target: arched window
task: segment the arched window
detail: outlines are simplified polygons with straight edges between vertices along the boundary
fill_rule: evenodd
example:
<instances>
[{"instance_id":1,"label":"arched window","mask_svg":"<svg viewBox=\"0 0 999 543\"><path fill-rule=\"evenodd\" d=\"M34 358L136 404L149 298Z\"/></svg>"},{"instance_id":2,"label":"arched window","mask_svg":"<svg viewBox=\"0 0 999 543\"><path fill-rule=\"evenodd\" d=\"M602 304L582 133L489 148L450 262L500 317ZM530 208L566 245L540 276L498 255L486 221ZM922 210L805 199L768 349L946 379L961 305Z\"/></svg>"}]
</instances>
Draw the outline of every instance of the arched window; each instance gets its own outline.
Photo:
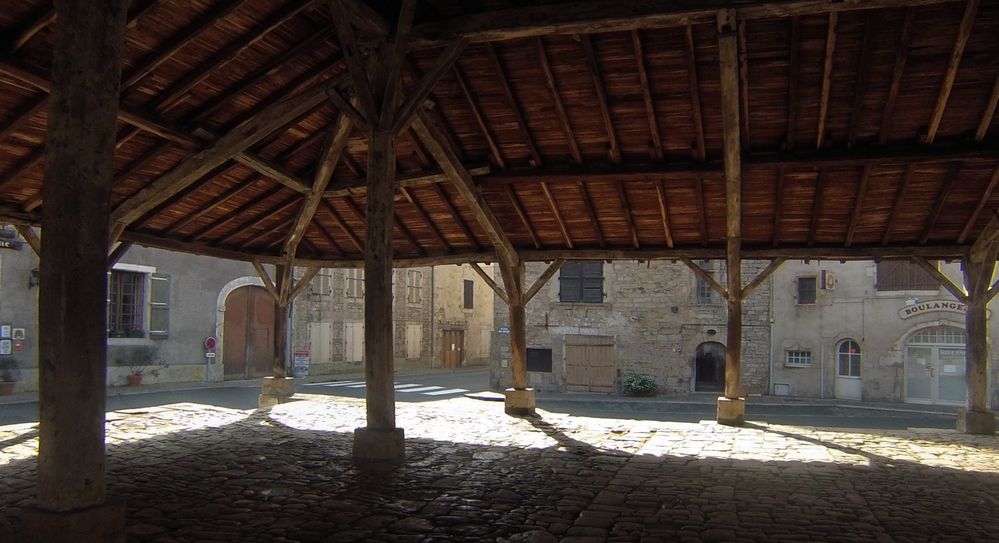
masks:
<instances>
[{"instance_id":1,"label":"arched window","mask_svg":"<svg viewBox=\"0 0 999 543\"><path fill-rule=\"evenodd\" d=\"M861 377L861 350L859 344L851 339L840 342L838 349L838 375L842 377Z\"/></svg>"}]
</instances>

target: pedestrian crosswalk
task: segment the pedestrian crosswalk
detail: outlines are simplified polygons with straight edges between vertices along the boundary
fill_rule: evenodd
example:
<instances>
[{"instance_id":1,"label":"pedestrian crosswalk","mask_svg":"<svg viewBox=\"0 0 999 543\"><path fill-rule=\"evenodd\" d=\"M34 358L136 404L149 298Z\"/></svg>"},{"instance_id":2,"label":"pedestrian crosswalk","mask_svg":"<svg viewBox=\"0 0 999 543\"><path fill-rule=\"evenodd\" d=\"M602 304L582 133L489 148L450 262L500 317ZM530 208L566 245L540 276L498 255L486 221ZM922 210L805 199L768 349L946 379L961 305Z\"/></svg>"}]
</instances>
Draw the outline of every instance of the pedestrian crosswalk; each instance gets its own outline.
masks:
<instances>
[{"instance_id":1,"label":"pedestrian crosswalk","mask_svg":"<svg viewBox=\"0 0 999 543\"><path fill-rule=\"evenodd\" d=\"M445 396L462 394L469 391L468 389L458 388L449 388L441 386L429 385L424 385L417 383L394 383L394 388L398 393L415 394L421 394L429 396ZM366 387L365 381L328 381L330 382L307 383L302 386L309 387L340 388L358 389L362 389Z\"/></svg>"}]
</instances>

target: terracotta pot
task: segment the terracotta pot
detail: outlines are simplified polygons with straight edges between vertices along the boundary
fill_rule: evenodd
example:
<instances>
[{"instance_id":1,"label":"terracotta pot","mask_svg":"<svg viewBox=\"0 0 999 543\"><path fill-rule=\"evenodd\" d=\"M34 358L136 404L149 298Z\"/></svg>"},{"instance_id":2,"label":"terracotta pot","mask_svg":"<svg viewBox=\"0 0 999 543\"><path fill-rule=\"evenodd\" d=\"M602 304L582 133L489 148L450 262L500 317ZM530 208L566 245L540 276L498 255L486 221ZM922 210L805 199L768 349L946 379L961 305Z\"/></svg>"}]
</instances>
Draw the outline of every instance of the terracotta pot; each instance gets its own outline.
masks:
<instances>
[{"instance_id":1,"label":"terracotta pot","mask_svg":"<svg viewBox=\"0 0 999 543\"><path fill-rule=\"evenodd\" d=\"M0 381L0 395L11 395L14 393L16 386L16 381Z\"/></svg>"},{"instance_id":2,"label":"terracotta pot","mask_svg":"<svg viewBox=\"0 0 999 543\"><path fill-rule=\"evenodd\" d=\"M141 375L128 375L127 378L129 386L137 386L141 385L142 380L143 376Z\"/></svg>"}]
</instances>

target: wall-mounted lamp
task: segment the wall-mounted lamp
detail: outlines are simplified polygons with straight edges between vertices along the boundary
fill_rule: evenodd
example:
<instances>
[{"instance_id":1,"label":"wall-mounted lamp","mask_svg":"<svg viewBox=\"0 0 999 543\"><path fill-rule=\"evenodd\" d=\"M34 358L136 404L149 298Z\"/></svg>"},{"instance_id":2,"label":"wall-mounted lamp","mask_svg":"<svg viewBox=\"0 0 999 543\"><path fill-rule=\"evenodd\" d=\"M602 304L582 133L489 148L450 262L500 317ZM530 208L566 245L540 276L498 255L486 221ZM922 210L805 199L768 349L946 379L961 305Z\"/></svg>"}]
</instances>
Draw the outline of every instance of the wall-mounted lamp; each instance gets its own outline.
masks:
<instances>
[{"instance_id":1,"label":"wall-mounted lamp","mask_svg":"<svg viewBox=\"0 0 999 543\"><path fill-rule=\"evenodd\" d=\"M28 283L28 288L37 287L40 283L40 272L39 268L35 268L30 271Z\"/></svg>"}]
</instances>

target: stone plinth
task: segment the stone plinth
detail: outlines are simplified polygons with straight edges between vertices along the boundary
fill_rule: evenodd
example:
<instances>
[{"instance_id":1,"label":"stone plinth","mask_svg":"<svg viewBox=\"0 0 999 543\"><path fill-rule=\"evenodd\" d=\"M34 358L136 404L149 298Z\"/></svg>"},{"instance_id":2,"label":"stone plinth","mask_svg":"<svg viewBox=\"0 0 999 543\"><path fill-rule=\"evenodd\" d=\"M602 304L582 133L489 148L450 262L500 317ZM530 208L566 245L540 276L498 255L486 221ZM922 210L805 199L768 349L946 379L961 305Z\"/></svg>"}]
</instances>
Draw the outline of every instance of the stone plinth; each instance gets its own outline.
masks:
<instances>
[{"instance_id":1,"label":"stone plinth","mask_svg":"<svg viewBox=\"0 0 999 543\"><path fill-rule=\"evenodd\" d=\"M282 403L288 402L295 393L295 382L293 378L265 377L262 381L262 385L261 392L258 403L259 407L270 407Z\"/></svg>"},{"instance_id":2,"label":"stone plinth","mask_svg":"<svg viewBox=\"0 0 999 543\"><path fill-rule=\"evenodd\" d=\"M735 399L723 397L719 397L717 401L717 423L732 426L743 426L745 419L745 398L739 398Z\"/></svg>"},{"instance_id":3,"label":"stone plinth","mask_svg":"<svg viewBox=\"0 0 999 543\"><path fill-rule=\"evenodd\" d=\"M353 459L358 462L392 463L404 461L405 455L404 430L400 428L388 429L377 429L364 427L355 429L352 451Z\"/></svg>"},{"instance_id":4,"label":"stone plinth","mask_svg":"<svg viewBox=\"0 0 999 543\"><path fill-rule=\"evenodd\" d=\"M957 422L957 430L963 433L985 435L996 435L996 418L994 413L961 409L958 411Z\"/></svg>"},{"instance_id":5,"label":"stone plinth","mask_svg":"<svg viewBox=\"0 0 999 543\"><path fill-rule=\"evenodd\" d=\"M126 511L124 502L112 502L86 508L67 511L52 511L36 507L26 507L23 512L23 542L28 543L40 542L51 543L90 543L98 541L105 543L125 543L127 534L126 523Z\"/></svg>"},{"instance_id":6,"label":"stone plinth","mask_svg":"<svg viewBox=\"0 0 999 543\"><path fill-rule=\"evenodd\" d=\"M504 391L505 397L505 410L506 414L516 416L525 416L535 414L536 398L534 389L529 388L520 390L511 388Z\"/></svg>"}]
</instances>

